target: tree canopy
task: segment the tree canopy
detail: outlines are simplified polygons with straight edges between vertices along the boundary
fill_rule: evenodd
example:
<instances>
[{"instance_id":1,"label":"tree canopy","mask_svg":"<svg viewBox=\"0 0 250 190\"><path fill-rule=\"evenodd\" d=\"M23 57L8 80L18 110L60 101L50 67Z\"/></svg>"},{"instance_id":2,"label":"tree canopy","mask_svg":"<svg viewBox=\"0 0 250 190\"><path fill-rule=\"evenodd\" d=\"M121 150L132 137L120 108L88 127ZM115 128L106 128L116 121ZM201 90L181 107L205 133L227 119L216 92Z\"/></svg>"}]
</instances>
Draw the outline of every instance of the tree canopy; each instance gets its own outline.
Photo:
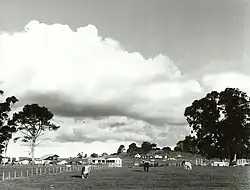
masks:
<instances>
[{"instance_id":1,"label":"tree canopy","mask_svg":"<svg viewBox=\"0 0 250 190\"><path fill-rule=\"evenodd\" d=\"M44 135L46 131L55 131L61 127L59 126L58 126L51 122L52 117L53 119L53 114L45 107L41 107L37 104L32 104L30 105L25 105L22 110L22 111L13 114L13 117L11 123L16 125L18 130L24 135L16 138L13 140L18 141L16 140L21 139L23 143L24 142L30 143L31 152L32 156L32 160L34 161L34 155L35 147L39 145L39 140L41 140L40 137Z\"/></svg>"},{"instance_id":2,"label":"tree canopy","mask_svg":"<svg viewBox=\"0 0 250 190\"><path fill-rule=\"evenodd\" d=\"M221 158L230 158L231 162L237 155L243 154L242 153L249 145L250 135L249 131L250 113L249 98L245 92L243 92L236 88L227 88L221 92L213 91L209 93L204 97L199 100L195 100L192 105L187 107L184 114L190 127L192 128L192 133L196 136L194 140L199 153L209 158L217 157Z\"/></svg>"},{"instance_id":3,"label":"tree canopy","mask_svg":"<svg viewBox=\"0 0 250 190\"><path fill-rule=\"evenodd\" d=\"M124 145L120 145L117 151L117 155L118 155L124 152L125 148L125 146Z\"/></svg>"},{"instance_id":4,"label":"tree canopy","mask_svg":"<svg viewBox=\"0 0 250 190\"><path fill-rule=\"evenodd\" d=\"M7 97L4 101L0 103L0 153L1 155L4 151L6 154L8 144L10 139L12 138L12 134L17 131L16 130L15 126L10 122L11 120L9 116L9 112L11 111L11 106L17 102L18 102L18 99L14 96L10 96L12 97ZM3 95L4 93L1 89L0 91L0 95Z\"/></svg>"}]
</instances>

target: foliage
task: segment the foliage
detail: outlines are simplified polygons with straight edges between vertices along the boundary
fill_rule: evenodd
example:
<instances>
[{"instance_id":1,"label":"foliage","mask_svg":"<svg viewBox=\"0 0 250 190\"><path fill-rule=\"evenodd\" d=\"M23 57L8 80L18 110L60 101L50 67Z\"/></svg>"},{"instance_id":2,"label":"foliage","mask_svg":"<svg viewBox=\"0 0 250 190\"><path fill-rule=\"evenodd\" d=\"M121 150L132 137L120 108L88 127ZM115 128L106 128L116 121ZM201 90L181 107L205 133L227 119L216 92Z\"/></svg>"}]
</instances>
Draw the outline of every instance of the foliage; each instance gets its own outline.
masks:
<instances>
[{"instance_id":1,"label":"foliage","mask_svg":"<svg viewBox=\"0 0 250 190\"><path fill-rule=\"evenodd\" d=\"M30 146L32 155L32 159L34 162L34 153L35 147L39 145L41 143L37 142L42 139L39 138L44 135L46 131L55 131L59 129L61 127L52 123L51 120L52 119L54 115L45 107L41 107L37 104L33 104L29 105L25 105L22 110L18 113L13 114L13 118L11 122L11 123L16 125L17 126L17 130L21 132L23 136L15 138L14 140L15 142L19 139L21 139L21 141L26 143L30 143Z\"/></svg>"},{"instance_id":2,"label":"foliage","mask_svg":"<svg viewBox=\"0 0 250 190\"><path fill-rule=\"evenodd\" d=\"M127 152L130 156L133 156L137 154L137 153L142 154L140 153L145 154L146 154L153 150L159 150L161 149L156 147L158 146L154 143L150 144L152 143L145 141L143 143L142 141L141 147L136 147L138 146L134 143L130 144L128 149Z\"/></svg>"},{"instance_id":3,"label":"foliage","mask_svg":"<svg viewBox=\"0 0 250 190\"><path fill-rule=\"evenodd\" d=\"M120 145L117 151L117 155L118 155L124 152L125 148L125 146L124 145Z\"/></svg>"},{"instance_id":4,"label":"foliage","mask_svg":"<svg viewBox=\"0 0 250 190\"><path fill-rule=\"evenodd\" d=\"M171 150L171 148L169 147L164 147L161 149L165 152L170 152Z\"/></svg>"},{"instance_id":5,"label":"foliage","mask_svg":"<svg viewBox=\"0 0 250 190\"><path fill-rule=\"evenodd\" d=\"M95 158L97 158L99 155L95 153L92 153L90 156L90 157Z\"/></svg>"},{"instance_id":6,"label":"foliage","mask_svg":"<svg viewBox=\"0 0 250 190\"><path fill-rule=\"evenodd\" d=\"M246 93L234 88L226 88L225 90L219 93L215 91L210 92L203 98L194 101L191 106L187 107L184 114L190 127L192 128L192 132L196 135L196 141L197 148L199 153L209 158L217 157L221 158L230 158L231 162L235 155L243 154L244 150L249 146L249 131L250 113L249 98Z\"/></svg>"},{"instance_id":7,"label":"foliage","mask_svg":"<svg viewBox=\"0 0 250 190\"><path fill-rule=\"evenodd\" d=\"M7 97L4 101L0 103L0 153L1 155L4 151L6 154L8 144L10 139L12 138L12 134L16 132L16 127L11 124L9 115L8 115L11 110L11 106L15 104L19 100L14 96L10 96L12 97ZM0 90L0 95L3 95L4 91Z\"/></svg>"}]
</instances>

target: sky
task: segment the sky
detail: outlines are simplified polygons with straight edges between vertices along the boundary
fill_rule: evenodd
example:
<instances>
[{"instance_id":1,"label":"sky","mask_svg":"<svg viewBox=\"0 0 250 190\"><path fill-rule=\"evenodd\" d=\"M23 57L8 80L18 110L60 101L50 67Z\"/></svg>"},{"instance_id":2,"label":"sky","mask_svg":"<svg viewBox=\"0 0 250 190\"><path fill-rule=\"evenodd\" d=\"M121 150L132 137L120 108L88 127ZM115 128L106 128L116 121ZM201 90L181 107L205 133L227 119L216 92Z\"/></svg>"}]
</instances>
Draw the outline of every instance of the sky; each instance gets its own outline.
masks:
<instances>
[{"instance_id":1,"label":"sky","mask_svg":"<svg viewBox=\"0 0 250 190\"><path fill-rule=\"evenodd\" d=\"M139 145L144 141L155 142L159 147L168 146L173 147L178 141L183 139L190 131L184 116L184 111L194 100L202 97L212 90L221 91L228 87L238 88L250 94L250 29L250 6L248 0L132 0L108 0L104 1L90 0L45 0L41 1L31 0L0 0L0 89L4 90L6 96L14 95L20 100L13 111L21 110L25 104L37 103L42 106L46 106L54 115L53 123L61 126L57 132L46 133L44 142L36 149L35 156L40 157L48 153L57 153L60 157L76 156L78 152L91 153L114 153L122 143L126 147L134 141ZM24 144L10 142L6 156L27 156L30 148Z\"/></svg>"}]
</instances>

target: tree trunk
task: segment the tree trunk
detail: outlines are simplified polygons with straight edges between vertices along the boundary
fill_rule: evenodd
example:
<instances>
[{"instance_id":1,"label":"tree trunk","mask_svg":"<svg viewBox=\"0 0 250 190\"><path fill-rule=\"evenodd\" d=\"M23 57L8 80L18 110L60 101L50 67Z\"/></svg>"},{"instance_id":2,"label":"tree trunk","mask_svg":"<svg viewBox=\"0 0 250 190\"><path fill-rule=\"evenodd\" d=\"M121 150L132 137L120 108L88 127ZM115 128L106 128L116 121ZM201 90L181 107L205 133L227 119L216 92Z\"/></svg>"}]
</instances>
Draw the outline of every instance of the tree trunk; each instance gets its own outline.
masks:
<instances>
[{"instance_id":1,"label":"tree trunk","mask_svg":"<svg viewBox=\"0 0 250 190\"><path fill-rule=\"evenodd\" d=\"M35 162L35 143L33 140L31 146L31 150L32 164L36 163Z\"/></svg>"}]
</instances>

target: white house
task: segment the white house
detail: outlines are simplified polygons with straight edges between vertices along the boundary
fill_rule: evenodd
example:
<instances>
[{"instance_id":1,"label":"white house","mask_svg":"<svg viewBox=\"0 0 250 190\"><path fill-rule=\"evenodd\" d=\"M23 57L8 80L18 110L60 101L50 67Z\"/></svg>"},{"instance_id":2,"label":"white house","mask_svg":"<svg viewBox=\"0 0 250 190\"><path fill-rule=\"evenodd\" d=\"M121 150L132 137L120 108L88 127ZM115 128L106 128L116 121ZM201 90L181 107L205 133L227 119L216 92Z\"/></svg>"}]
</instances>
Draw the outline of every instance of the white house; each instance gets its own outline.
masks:
<instances>
[{"instance_id":1,"label":"white house","mask_svg":"<svg viewBox=\"0 0 250 190\"><path fill-rule=\"evenodd\" d=\"M162 159L164 157L160 155L155 155L154 158L157 159Z\"/></svg>"},{"instance_id":2,"label":"white house","mask_svg":"<svg viewBox=\"0 0 250 190\"><path fill-rule=\"evenodd\" d=\"M229 166L229 162L224 162L226 161L220 162L216 161L212 163L212 166Z\"/></svg>"},{"instance_id":3,"label":"white house","mask_svg":"<svg viewBox=\"0 0 250 190\"><path fill-rule=\"evenodd\" d=\"M109 158L106 160L106 164L107 163L109 167L122 167L122 159L118 157L114 158Z\"/></svg>"},{"instance_id":4,"label":"white house","mask_svg":"<svg viewBox=\"0 0 250 190\"><path fill-rule=\"evenodd\" d=\"M28 160L24 160L20 161L17 163L22 164L26 165L30 163L30 161Z\"/></svg>"},{"instance_id":5,"label":"white house","mask_svg":"<svg viewBox=\"0 0 250 190\"><path fill-rule=\"evenodd\" d=\"M106 163L106 159L102 157L98 157L96 158L90 158L90 160L89 160L91 164L105 164Z\"/></svg>"},{"instance_id":6,"label":"white house","mask_svg":"<svg viewBox=\"0 0 250 190\"><path fill-rule=\"evenodd\" d=\"M141 155L139 154L137 154L133 157L137 158L141 158Z\"/></svg>"},{"instance_id":7,"label":"white house","mask_svg":"<svg viewBox=\"0 0 250 190\"><path fill-rule=\"evenodd\" d=\"M244 166L249 163L247 161L246 159L237 159L236 164L238 166Z\"/></svg>"}]
</instances>

